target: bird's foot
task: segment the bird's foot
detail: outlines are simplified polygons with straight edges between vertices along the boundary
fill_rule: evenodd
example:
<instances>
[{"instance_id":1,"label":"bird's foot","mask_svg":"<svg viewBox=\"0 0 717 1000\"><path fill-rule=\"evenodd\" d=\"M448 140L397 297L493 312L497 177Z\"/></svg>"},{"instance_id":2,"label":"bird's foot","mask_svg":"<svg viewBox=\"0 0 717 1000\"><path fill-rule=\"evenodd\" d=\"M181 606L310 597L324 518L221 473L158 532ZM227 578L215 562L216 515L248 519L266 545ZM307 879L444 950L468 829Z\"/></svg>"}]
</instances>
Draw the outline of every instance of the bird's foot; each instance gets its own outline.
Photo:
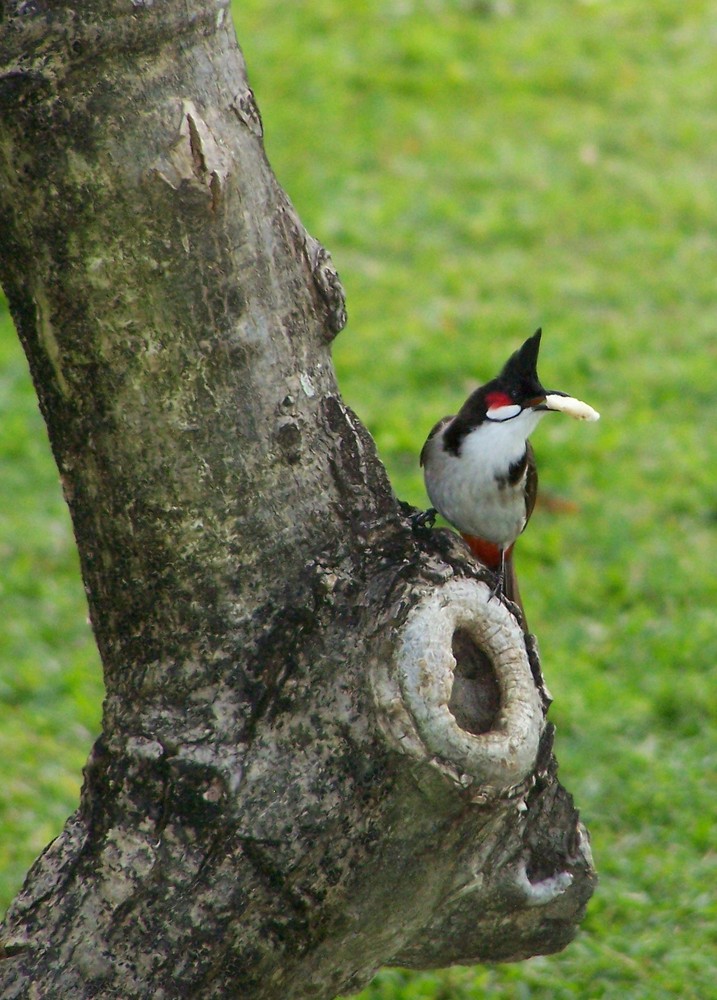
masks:
<instances>
[{"instance_id":1,"label":"bird's foot","mask_svg":"<svg viewBox=\"0 0 717 1000\"><path fill-rule=\"evenodd\" d=\"M429 529L434 526L438 512L436 508L431 508L413 515L410 518L413 531Z\"/></svg>"}]
</instances>

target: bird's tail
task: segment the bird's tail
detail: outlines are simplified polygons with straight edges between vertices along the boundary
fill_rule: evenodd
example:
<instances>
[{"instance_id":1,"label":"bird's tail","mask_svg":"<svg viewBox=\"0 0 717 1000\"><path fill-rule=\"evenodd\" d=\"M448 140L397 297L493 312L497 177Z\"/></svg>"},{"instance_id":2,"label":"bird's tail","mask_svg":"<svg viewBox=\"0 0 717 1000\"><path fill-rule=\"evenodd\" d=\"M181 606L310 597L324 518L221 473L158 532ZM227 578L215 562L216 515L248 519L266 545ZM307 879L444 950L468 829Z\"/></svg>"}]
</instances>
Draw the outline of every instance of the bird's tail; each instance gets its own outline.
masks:
<instances>
[{"instance_id":1,"label":"bird's tail","mask_svg":"<svg viewBox=\"0 0 717 1000\"><path fill-rule=\"evenodd\" d=\"M511 550L506 556L504 566L504 596L519 608L521 625L524 633L528 634L529 630L520 592L513 558L512 545Z\"/></svg>"},{"instance_id":2,"label":"bird's tail","mask_svg":"<svg viewBox=\"0 0 717 1000\"><path fill-rule=\"evenodd\" d=\"M513 544L505 550L503 560L502 595L519 608L522 628L525 633L529 631L520 593L518 582L513 560ZM496 573L501 573L501 550L499 546L478 537L461 533L464 539L473 553L481 563Z\"/></svg>"}]
</instances>

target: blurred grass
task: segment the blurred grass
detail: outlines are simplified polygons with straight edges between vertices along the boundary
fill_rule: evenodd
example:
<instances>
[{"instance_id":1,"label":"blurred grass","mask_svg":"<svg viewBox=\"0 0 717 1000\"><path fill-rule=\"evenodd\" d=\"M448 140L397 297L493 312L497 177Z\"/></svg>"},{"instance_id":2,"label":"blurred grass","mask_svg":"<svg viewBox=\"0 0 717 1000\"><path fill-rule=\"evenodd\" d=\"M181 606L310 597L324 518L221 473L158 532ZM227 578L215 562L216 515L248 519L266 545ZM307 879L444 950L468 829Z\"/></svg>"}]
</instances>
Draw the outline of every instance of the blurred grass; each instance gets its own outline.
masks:
<instances>
[{"instance_id":1,"label":"blurred grass","mask_svg":"<svg viewBox=\"0 0 717 1000\"><path fill-rule=\"evenodd\" d=\"M563 954L510 966L414 974L392 969L380 974L361 1000L509 998L703 998L714 995L717 964L715 745L717 627L714 535L717 518L714 466L717 258L717 78L714 73L717 9L708 2L528 0L391 0L309 5L249 0L235 6L235 21L263 116L270 160L309 230L330 248L347 290L350 323L336 342L335 357L343 393L373 433L400 496L422 506L426 502L415 458L434 419L455 409L475 381L488 377L538 324L545 328L540 372L547 384L585 398L604 413L596 428L552 417L534 435L544 493L556 502L539 508L518 548L521 587L553 695L561 774L589 826L602 881L578 938ZM76 803L80 769L99 721L101 690L67 518L23 361L5 319L0 330L0 540L3 610L0 632L0 753L9 764L0 794L0 892L9 900L26 866Z\"/></svg>"},{"instance_id":2,"label":"blurred grass","mask_svg":"<svg viewBox=\"0 0 717 1000\"><path fill-rule=\"evenodd\" d=\"M101 670L87 623L87 608L79 576L79 566L68 515L22 351L2 299L0 306L0 757L3 763L0 785L0 911L16 891L30 862L60 830L67 815L76 806L82 767L99 724L102 690Z\"/></svg>"}]
</instances>

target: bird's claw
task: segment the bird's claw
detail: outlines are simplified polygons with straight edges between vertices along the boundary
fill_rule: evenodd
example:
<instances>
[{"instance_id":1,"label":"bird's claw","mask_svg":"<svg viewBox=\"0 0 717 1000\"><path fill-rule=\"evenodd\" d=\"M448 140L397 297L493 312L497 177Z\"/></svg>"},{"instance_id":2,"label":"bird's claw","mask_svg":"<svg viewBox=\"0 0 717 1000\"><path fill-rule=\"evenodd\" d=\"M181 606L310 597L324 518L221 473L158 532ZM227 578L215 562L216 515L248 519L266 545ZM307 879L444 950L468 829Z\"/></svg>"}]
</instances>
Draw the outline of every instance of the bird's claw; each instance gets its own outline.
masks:
<instances>
[{"instance_id":1,"label":"bird's claw","mask_svg":"<svg viewBox=\"0 0 717 1000\"><path fill-rule=\"evenodd\" d=\"M433 527L438 513L436 508L431 507L426 510L413 515L410 520L414 530L429 529Z\"/></svg>"},{"instance_id":2,"label":"bird's claw","mask_svg":"<svg viewBox=\"0 0 717 1000\"><path fill-rule=\"evenodd\" d=\"M496 581L490 592L488 600L496 599L501 600L504 598L503 579L502 571L496 574Z\"/></svg>"}]
</instances>

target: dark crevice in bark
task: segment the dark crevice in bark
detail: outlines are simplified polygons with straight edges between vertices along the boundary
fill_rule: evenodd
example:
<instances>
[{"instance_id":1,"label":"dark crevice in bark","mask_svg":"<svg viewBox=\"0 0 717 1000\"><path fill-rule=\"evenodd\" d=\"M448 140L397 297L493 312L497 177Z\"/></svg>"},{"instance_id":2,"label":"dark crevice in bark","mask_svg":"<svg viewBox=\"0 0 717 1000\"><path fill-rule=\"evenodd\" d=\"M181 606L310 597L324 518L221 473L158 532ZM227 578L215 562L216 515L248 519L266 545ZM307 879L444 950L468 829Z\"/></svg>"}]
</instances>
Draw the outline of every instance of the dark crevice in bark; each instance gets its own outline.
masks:
<instances>
[{"instance_id":1,"label":"dark crevice in bark","mask_svg":"<svg viewBox=\"0 0 717 1000\"><path fill-rule=\"evenodd\" d=\"M461 727L475 734L480 734L491 730L501 706L500 688L489 658L479 647L467 630L459 628L454 634L452 646L456 664L454 681L448 706Z\"/></svg>"}]
</instances>

